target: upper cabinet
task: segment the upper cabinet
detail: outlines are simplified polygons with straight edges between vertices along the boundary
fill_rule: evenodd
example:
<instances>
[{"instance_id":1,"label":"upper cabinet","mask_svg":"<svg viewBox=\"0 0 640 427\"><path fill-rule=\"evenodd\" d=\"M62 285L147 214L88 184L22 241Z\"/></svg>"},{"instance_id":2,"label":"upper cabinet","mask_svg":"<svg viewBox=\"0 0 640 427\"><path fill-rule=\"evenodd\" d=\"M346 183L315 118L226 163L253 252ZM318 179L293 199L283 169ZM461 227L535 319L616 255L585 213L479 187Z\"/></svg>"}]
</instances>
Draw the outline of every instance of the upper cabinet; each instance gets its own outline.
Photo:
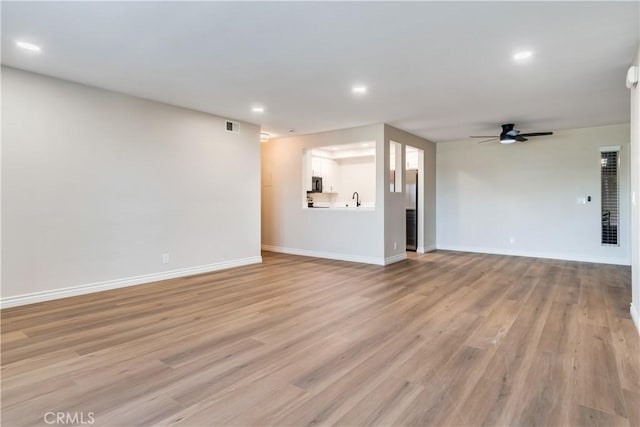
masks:
<instances>
[{"instance_id":1,"label":"upper cabinet","mask_svg":"<svg viewBox=\"0 0 640 427\"><path fill-rule=\"evenodd\" d=\"M323 159L323 192L329 192L333 193L338 192L338 176L337 178L338 171L338 167L336 161L331 159Z\"/></svg>"},{"instance_id":2,"label":"upper cabinet","mask_svg":"<svg viewBox=\"0 0 640 427\"><path fill-rule=\"evenodd\" d=\"M323 192L328 193L337 192L337 165L335 160L327 158L315 156L311 156L311 176L323 178Z\"/></svg>"},{"instance_id":3,"label":"upper cabinet","mask_svg":"<svg viewBox=\"0 0 640 427\"><path fill-rule=\"evenodd\" d=\"M324 177L322 176L323 172L323 158L315 156L311 156L311 175L317 177Z\"/></svg>"}]
</instances>

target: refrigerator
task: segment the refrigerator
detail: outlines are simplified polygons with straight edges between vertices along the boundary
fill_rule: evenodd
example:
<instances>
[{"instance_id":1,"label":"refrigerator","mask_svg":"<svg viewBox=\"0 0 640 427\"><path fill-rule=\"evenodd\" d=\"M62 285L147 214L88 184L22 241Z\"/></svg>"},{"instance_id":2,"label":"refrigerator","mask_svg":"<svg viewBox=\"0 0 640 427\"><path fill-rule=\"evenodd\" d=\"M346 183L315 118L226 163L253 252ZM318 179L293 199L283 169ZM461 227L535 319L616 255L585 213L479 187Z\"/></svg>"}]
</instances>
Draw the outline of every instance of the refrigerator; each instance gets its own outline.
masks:
<instances>
[{"instance_id":1,"label":"refrigerator","mask_svg":"<svg viewBox=\"0 0 640 427\"><path fill-rule=\"evenodd\" d=\"M418 190L418 170L407 170L405 178L405 193L406 215L406 249L410 251L416 251L418 242Z\"/></svg>"}]
</instances>

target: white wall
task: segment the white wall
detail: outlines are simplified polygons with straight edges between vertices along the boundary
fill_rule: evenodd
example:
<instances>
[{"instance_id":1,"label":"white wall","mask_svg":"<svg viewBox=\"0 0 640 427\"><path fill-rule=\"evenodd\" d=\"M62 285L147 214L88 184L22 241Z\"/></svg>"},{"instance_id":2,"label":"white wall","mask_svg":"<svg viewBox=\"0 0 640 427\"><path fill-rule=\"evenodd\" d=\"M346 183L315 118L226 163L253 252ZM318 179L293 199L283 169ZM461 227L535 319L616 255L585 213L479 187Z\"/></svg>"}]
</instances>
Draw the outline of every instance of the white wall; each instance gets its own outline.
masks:
<instances>
[{"instance_id":1,"label":"white wall","mask_svg":"<svg viewBox=\"0 0 640 427\"><path fill-rule=\"evenodd\" d=\"M532 138L525 144L502 145L498 143L478 144L471 140L437 144L437 230L438 248L623 264L630 264L629 195L629 124L619 125L559 131L549 137ZM620 188L621 216L619 248L600 245L601 224L600 187L600 146L621 145ZM592 196L592 202L582 205L576 203L578 197Z\"/></svg>"},{"instance_id":2,"label":"white wall","mask_svg":"<svg viewBox=\"0 0 640 427\"><path fill-rule=\"evenodd\" d=\"M271 140L262 144L262 243L264 248L268 250L379 264L384 263L384 217L383 168L383 124ZM305 149L349 143L376 141L376 208L369 210L354 210L306 209L302 207L305 194L302 178L303 153Z\"/></svg>"},{"instance_id":3,"label":"white wall","mask_svg":"<svg viewBox=\"0 0 640 427\"><path fill-rule=\"evenodd\" d=\"M352 203L352 197L354 192L358 192L360 200L363 204L368 204L375 203L376 189L376 166L374 157L355 157L351 158L336 159L339 178L337 202L347 201Z\"/></svg>"},{"instance_id":4,"label":"white wall","mask_svg":"<svg viewBox=\"0 0 640 427\"><path fill-rule=\"evenodd\" d=\"M436 144L427 140L385 124L384 133L384 143L385 158L389 159L389 142L393 141L401 144L401 150L403 159L406 145L423 150L424 172L418 177L420 186L424 191L424 208L420 209L423 221L423 236L422 240L425 252L435 249L436 241ZM405 193L389 193L389 161L385 160L385 188L386 192L385 207L385 251L387 258L406 251L406 214ZM404 177L406 169L406 163L404 160L400 162L402 169L402 177ZM394 250L394 243L398 244Z\"/></svg>"},{"instance_id":5,"label":"white wall","mask_svg":"<svg viewBox=\"0 0 640 427\"><path fill-rule=\"evenodd\" d=\"M2 226L2 301L5 306L216 269L222 267L260 261L260 156L259 127L241 122L241 134L224 131L224 119L205 114L9 68L2 67ZM170 264L161 264L161 253L170 252Z\"/></svg>"},{"instance_id":6,"label":"white wall","mask_svg":"<svg viewBox=\"0 0 640 427\"><path fill-rule=\"evenodd\" d=\"M632 206L632 225L631 229L632 239L632 300L631 313L639 333L640 331L640 85L637 86L631 90L631 111L630 124L631 154L631 191L633 195L634 202ZM634 65L640 65L640 47L639 45L634 61Z\"/></svg>"}]
</instances>

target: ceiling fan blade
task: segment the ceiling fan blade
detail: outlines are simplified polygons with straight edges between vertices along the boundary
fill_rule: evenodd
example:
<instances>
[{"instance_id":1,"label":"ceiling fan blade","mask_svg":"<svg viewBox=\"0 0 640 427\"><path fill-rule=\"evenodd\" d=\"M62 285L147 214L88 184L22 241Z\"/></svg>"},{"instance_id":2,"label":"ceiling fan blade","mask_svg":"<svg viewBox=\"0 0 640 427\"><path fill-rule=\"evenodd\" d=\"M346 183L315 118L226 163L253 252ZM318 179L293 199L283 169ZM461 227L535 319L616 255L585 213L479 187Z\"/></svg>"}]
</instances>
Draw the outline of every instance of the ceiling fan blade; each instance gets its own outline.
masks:
<instances>
[{"instance_id":1,"label":"ceiling fan blade","mask_svg":"<svg viewBox=\"0 0 640 427\"><path fill-rule=\"evenodd\" d=\"M470 136L470 138L498 138L498 136Z\"/></svg>"},{"instance_id":2,"label":"ceiling fan blade","mask_svg":"<svg viewBox=\"0 0 640 427\"><path fill-rule=\"evenodd\" d=\"M515 136L515 140L519 142L525 142L529 139L525 138L522 134L520 135Z\"/></svg>"},{"instance_id":3,"label":"ceiling fan blade","mask_svg":"<svg viewBox=\"0 0 640 427\"><path fill-rule=\"evenodd\" d=\"M511 136L517 136L520 132L519 130L513 129L506 132L506 135Z\"/></svg>"},{"instance_id":4,"label":"ceiling fan blade","mask_svg":"<svg viewBox=\"0 0 640 427\"><path fill-rule=\"evenodd\" d=\"M520 134L520 136L527 137L540 136L553 135L553 132L535 132L531 133L526 133Z\"/></svg>"},{"instance_id":5,"label":"ceiling fan blade","mask_svg":"<svg viewBox=\"0 0 640 427\"><path fill-rule=\"evenodd\" d=\"M478 141L479 145L480 144L493 141L497 140L500 137L492 137L490 138L482 141Z\"/></svg>"}]
</instances>

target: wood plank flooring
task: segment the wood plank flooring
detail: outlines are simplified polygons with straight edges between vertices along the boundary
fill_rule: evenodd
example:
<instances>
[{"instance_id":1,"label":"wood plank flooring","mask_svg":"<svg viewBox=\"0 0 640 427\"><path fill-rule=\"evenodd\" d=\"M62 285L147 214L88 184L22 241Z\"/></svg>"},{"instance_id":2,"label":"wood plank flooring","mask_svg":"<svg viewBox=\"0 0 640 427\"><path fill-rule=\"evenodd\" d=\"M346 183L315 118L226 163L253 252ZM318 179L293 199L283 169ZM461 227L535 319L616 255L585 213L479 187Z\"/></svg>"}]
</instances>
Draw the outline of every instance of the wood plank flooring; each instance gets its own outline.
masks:
<instances>
[{"instance_id":1,"label":"wood plank flooring","mask_svg":"<svg viewBox=\"0 0 640 427\"><path fill-rule=\"evenodd\" d=\"M277 426L327 425L488 426L638 426L640 422L640 350L638 334L629 315L630 271L627 267L479 254L444 252L411 255L407 261L384 267L267 253L263 264L3 310L2 314L2 426L46 425L43 418L47 411L92 416L96 425Z\"/></svg>"}]
</instances>

